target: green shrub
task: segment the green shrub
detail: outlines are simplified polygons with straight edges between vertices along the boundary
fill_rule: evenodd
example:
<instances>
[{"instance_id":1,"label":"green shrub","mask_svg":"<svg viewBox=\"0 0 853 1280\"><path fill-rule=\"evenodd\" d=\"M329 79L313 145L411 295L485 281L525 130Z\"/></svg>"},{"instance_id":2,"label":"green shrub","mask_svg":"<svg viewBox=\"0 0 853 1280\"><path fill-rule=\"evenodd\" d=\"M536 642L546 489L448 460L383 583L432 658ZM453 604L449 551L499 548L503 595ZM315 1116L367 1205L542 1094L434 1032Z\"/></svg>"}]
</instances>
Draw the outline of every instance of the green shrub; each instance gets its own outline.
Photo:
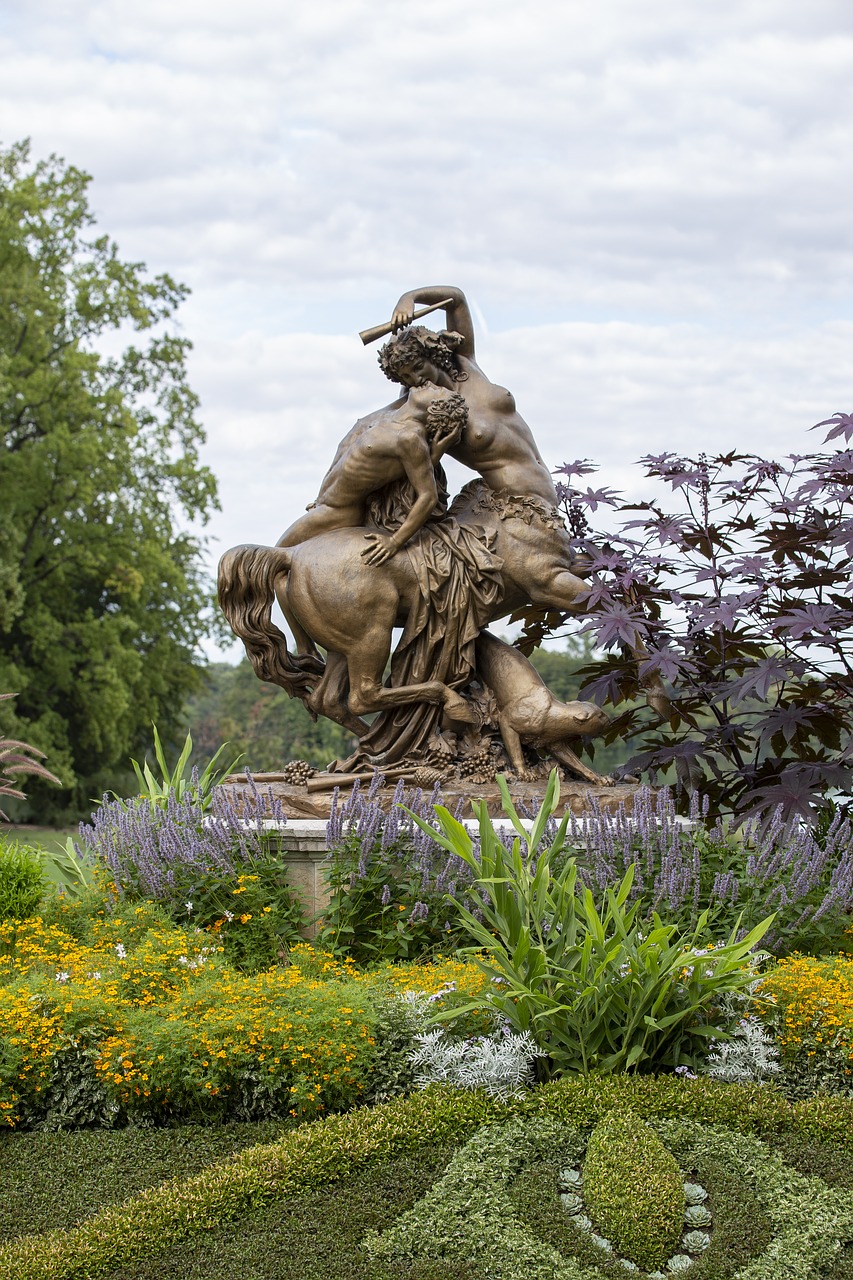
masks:
<instances>
[{"instance_id":1,"label":"green shrub","mask_svg":"<svg viewBox=\"0 0 853 1280\"><path fill-rule=\"evenodd\" d=\"M711 1244L705 1254L695 1260L690 1272L691 1280L731 1280L769 1245L773 1234L771 1223L751 1189L748 1178L729 1168L722 1162L700 1157L690 1172L708 1191L713 1217ZM626 1270L615 1256L607 1255L593 1240L590 1233L579 1228L554 1193L559 1181L560 1161L548 1160L524 1170L510 1187L510 1199L516 1216L539 1238L584 1267L597 1270L609 1280L625 1280Z\"/></svg>"},{"instance_id":2,"label":"green shrub","mask_svg":"<svg viewBox=\"0 0 853 1280\"><path fill-rule=\"evenodd\" d=\"M39 851L18 843L0 840L0 920L16 919L21 920L34 915L45 892L45 881Z\"/></svg>"},{"instance_id":3,"label":"green shrub","mask_svg":"<svg viewBox=\"0 0 853 1280\"><path fill-rule=\"evenodd\" d=\"M504 809L518 833L511 851L499 840L484 803L471 802L479 819L480 848L476 851L467 829L442 806L434 807L441 829L438 833L416 816L423 831L467 865L483 898L476 915L457 900L456 909L473 943L467 950L493 984L484 996L461 1004L462 1009L485 1005L500 1014L519 1033L529 1032L543 1053L536 1070L545 1077L564 1072L613 1072L697 1066L705 1059L709 1037L725 1038L726 1027L713 1025L720 1014L721 996L746 989L755 980L747 957L770 923L771 916L741 939L734 932L726 945L714 945L703 913L691 934L682 935L655 916L651 925L640 916L640 901L627 905L635 873L632 865L616 889L608 888L601 908L580 879L572 858L555 874L551 859L564 845L569 816L565 817L549 848L542 845L545 831L559 800L559 780L555 769L530 833L518 818L504 779L499 777ZM522 856L521 841L536 857Z\"/></svg>"},{"instance_id":4,"label":"green shrub","mask_svg":"<svg viewBox=\"0 0 853 1280\"><path fill-rule=\"evenodd\" d=\"M847 1189L853 1188L853 1151L839 1150L837 1146L805 1138L800 1134L785 1133L768 1138L770 1145L788 1164L807 1177L817 1177L831 1186Z\"/></svg>"},{"instance_id":5,"label":"green shrub","mask_svg":"<svg viewBox=\"0 0 853 1280\"><path fill-rule=\"evenodd\" d=\"M405 1211L425 1193L446 1164L453 1151L431 1147L387 1161L373 1162L354 1177L346 1178L333 1187L307 1191L233 1222L223 1223L204 1236L180 1241L146 1258L108 1273L104 1280L160 1280L165 1275L174 1280L241 1280L318 1280L379 1280L362 1243L366 1230L384 1225L392 1214ZM420 1269L411 1275L407 1271L384 1272L380 1280L477 1280L476 1273Z\"/></svg>"},{"instance_id":6,"label":"green shrub","mask_svg":"<svg viewBox=\"0 0 853 1280\"><path fill-rule=\"evenodd\" d=\"M576 1164L586 1142L580 1127L562 1127L549 1120L521 1122L517 1119L480 1130L452 1159L445 1173L416 1205L380 1234L368 1236L365 1244L379 1263L397 1265L427 1260L457 1263L476 1260L486 1248L493 1268L502 1280L578 1280L582 1277L624 1275L624 1264L614 1257L611 1242L569 1231L556 1246L518 1218L520 1199L511 1189L522 1170L537 1166L549 1154ZM739 1274L752 1280L811 1280L833 1262L853 1229L853 1194L831 1189L817 1179L803 1178L754 1137L685 1121L659 1121L652 1127L685 1169L723 1163L739 1181L749 1181L759 1205L754 1250L743 1249L743 1220L728 1222L728 1238L734 1246ZM733 1274L724 1255L725 1232L712 1259L695 1263L695 1274L707 1280L720 1280ZM635 1236L642 1229L639 1219L633 1226ZM676 1240L685 1227L676 1223ZM586 1159L584 1170L584 1195L587 1191Z\"/></svg>"},{"instance_id":7,"label":"green shrub","mask_svg":"<svg viewBox=\"0 0 853 1280\"><path fill-rule=\"evenodd\" d=\"M675 1251L680 1238L685 1208L683 1177L673 1157L649 1127L629 1112L613 1112L597 1125L590 1139L583 1168L584 1198L597 1224L619 1252L647 1270L660 1269Z\"/></svg>"},{"instance_id":8,"label":"green shrub","mask_svg":"<svg viewBox=\"0 0 853 1280\"><path fill-rule=\"evenodd\" d=\"M295 1121L176 1127L156 1129L131 1126L122 1129L55 1132L45 1130L3 1134L0 1138L0 1239L7 1240L23 1235L72 1228L95 1215L169 1179L183 1181L253 1145L275 1142L296 1123Z\"/></svg>"},{"instance_id":9,"label":"green shrub","mask_svg":"<svg viewBox=\"0 0 853 1280\"><path fill-rule=\"evenodd\" d=\"M563 1280L560 1254L533 1234L513 1215L509 1187L522 1170L551 1152L568 1160L579 1157L586 1145L581 1131L544 1118L536 1120L513 1120L481 1129L454 1155L445 1172L419 1203L381 1233L368 1235L365 1242L369 1253L384 1266L430 1260L454 1263L475 1262L484 1249L499 1267L502 1280Z\"/></svg>"}]
</instances>

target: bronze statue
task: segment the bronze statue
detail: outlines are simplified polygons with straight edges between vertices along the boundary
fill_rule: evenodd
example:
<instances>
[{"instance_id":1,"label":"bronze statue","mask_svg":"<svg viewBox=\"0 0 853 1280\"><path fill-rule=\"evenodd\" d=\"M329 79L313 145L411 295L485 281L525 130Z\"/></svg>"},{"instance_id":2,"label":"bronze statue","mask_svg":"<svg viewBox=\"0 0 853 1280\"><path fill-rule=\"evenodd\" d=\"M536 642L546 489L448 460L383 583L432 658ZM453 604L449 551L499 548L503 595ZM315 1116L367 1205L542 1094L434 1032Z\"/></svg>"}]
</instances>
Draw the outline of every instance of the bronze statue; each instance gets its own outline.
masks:
<instances>
[{"instance_id":1,"label":"bronze statue","mask_svg":"<svg viewBox=\"0 0 853 1280\"><path fill-rule=\"evenodd\" d=\"M219 601L261 679L278 683L316 715L325 715L350 729L360 741L354 756L332 766L332 773L368 773L377 767L391 776L446 779L464 772L472 759L522 778L542 776L554 757L575 774L600 785L611 783L579 760L570 742L602 732L608 717L591 703L559 703L521 652L489 635L485 626L526 603L579 612L586 592L581 566L557 508L555 486L510 392L487 379L475 360L473 321L465 297L457 287L433 286L402 294L388 323L362 335L365 340L393 333L378 355L383 372L404 389L397 401L358 421L341 443L315 502L282 536L276 548L243 545L224 554L219 569ZM480 474L449 505L440 458L446 453ZM272 599L277 598L297 642L293 653L271 618ZM446 311L447 329L438 333L411 321L438 308ZM404 630L391 656L393 628ZM361 716L378 711L371 726ZM389 655L391 676L382 683Z\"/></svg>"}]
</instances>

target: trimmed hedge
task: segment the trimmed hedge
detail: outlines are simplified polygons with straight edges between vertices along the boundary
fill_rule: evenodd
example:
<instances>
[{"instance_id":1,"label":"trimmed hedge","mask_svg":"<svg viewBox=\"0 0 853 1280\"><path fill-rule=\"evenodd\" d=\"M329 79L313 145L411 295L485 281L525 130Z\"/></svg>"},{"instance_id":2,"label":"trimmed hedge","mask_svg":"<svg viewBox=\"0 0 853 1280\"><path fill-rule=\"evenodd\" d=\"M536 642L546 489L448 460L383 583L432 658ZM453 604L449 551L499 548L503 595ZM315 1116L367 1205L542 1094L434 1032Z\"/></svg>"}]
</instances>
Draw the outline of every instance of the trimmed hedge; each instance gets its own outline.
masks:
<instances>
[{"instance_id":1,"label":"trimmed hedge","mask_svg":"<svg viewBox=\"0 0 853 1280\"><path fill-rule=\"evenodd\" d=\"M253 1148L194 1177L152 1188L124 1205L107 1209L73 1230L17 1240L0 1246L0 1278L9 1280L90 1280L194 1233L210 1229L270 1203L343 1178L375 1158L386 1159L427 1146L459 1143L486 1123L518 1116L548 1116L589 1127L614 1107L627 1107L645 1119L686 1117L762 1136L791 1133L853 1150L853 1100L820 1097L792 1105L767 1086L733 1086L707 1080L616 1076L561 1080L510 1103L498 1102L481 1094L433 1089L371 1109L365 1108L298 1127L273 1144Z\"/></svg>"},{"instance_id":2,"label":"trimmed hedge","mask_svg":"<svg viewBox=\"0 0 853 1280\"><path fill-rule=\"evenodd\" d=\"M58 1133L40 1131L0 1132L0 1240L57 1229L68 1230L104 1210L167 1180L185 1180L253 1145L272 1143L297 1126L293 1120L233 1124L111 1130L99 1129Z\"/></svg>"},{"instance_id":3,"label":"trimmed hedge","mask_svg":"<svg viewBox=\"0 0 853 1280\"><path fill-rule=\"evenodd\" d=\"M241 1221L225 1223L203 1236L189 1237L130 1265L124 1264L106 1275L103 1280L246 1280L376 1280L376 1273L362 1243L366 1230L386 1225L389 1218L405 1211L427 1192L454 1152L448 1149L423 1147L415 1153L380 1163L331 1187L315 1189L273 1204ZM436 1273L431 1266L421 1274L440 1280L451 1280L455 1272ZM470 1267L457 1273L459 1280L478 1280ZM381 1280L398 1280L394 1272L389 1270ZM409 1280L408 1272L399 1272L399 1280Z\"/></svg>"},{"instance_id":4,"label":"trimmed hedge","mask_svg":"<svg viewBox=\"0 0 853 1280\"><path fill-rule=\"evenodd\" d=\"M590 1139L583 1168L584 1199L601 1230L621 1254L640 1266L650 1270L661 1268L669 1257L676 1253L684 1222L685 1198L682 1174L672 1155L654 1132L633 1113L613 1111L598 1123Z\"/></svg>"}]
</instances>

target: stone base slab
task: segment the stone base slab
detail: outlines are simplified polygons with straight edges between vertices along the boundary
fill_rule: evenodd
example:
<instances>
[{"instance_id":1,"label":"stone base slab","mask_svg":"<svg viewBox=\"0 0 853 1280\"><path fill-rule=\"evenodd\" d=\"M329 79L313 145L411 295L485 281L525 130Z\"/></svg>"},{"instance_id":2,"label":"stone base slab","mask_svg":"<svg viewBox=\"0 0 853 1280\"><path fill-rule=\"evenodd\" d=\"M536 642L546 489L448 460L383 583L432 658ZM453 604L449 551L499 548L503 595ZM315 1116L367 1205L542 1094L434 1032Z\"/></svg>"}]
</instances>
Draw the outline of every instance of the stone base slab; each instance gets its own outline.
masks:
<instances>
[{"instance_id":1,"label":"stone base slab","mask_svg":"<svg viewBox=\"0 0 853 1280\"><path fill-rule=\"evenodd\" d=\"M279 775L252 774L254 781L263 798L270 794L281 803L287 818L325 820L330 816L335 775L319 775L306 784L299 785L282 782ZM620 782L610 787L598 786L573 779L561 780L560 804L556 816L562 816L566 811L579 815L589 810L594 802L606 809L629 808L639 787L636 783ZM483 784L462 782L446 784L441 790L439 801L454 813L460 798L465 802L464 817L471 817L470 799L485 801L491 817L503 816L502 798L497 783ZM541 802L546 788L546 780L532 782L512 782L510 791L517 808L535 810ZM243 807L243 798L249 789L246 781L228 778L219 785L232 799L238 809ZM395 787L387 784L376 793L376 800L386 812L392 803ZM345 799L352 787L341 788L341 799ZM328 789L318 789L318 782L328 783Z\"/></svg>"}]
</instances>

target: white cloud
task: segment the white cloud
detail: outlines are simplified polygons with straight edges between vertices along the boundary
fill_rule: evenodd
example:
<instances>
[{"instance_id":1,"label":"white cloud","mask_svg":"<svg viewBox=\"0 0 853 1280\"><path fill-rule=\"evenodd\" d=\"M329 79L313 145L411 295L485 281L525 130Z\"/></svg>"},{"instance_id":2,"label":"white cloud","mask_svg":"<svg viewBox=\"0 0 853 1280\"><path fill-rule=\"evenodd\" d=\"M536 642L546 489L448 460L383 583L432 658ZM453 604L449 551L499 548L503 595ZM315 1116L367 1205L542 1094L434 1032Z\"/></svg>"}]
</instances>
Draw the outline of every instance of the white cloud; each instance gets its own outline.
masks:
<instances>
[{"instance_id":1,"label":"white cloud","mask_svg":"<svg viewBox=\"0 0 853 1280\"><path fill-rule=\"evenodd\" d=\"M781 333L748 340L686 325L654 326L614 322L606 324L569 323L493 334L479 345L479 358L488 375L511 388L549 466L587 456L600 464L601 481L632 496L649 491L636 460L647 453L756 452L775 457L817 449L822 438L808 428L847 403L853 322L837 322L817 330ZM393 399L394 393L377 368L374 355L354 338L295 335L268 337L256 333L234 343L210 344L193 356L193 381L201 390L209 431L208 459L220 478L223 511L210 526L220 548L245 541L272 542L315 495L338 443L357 417ZM452 471L457 484L469 477L460 466Z\"/></svg>"},{"instance_id":2,"label":"white cloud","mask_svg":"<svg viewBox=\"0 0 853 1280\"><path fill-rule=\"evenodd\" d=\"M13 0L0 23L0 109L5 141L31 134L36 155L56 151L93 174L92 205L125 254L189 282L195 293L181 315L184 332L195 341L192 369L209 431L208 460L219 476L224 511L211 527L219 545L274 538L314 494L336 443L355 417L382 402L387 388L354 331L384 318L401 289L442 279L464 286L482 318L481 355L487 372L513 389L549 463L590 453L601 462L604 482L628 488L638 481L632 461L646 451L745 448L771 454L809 447L808 423L850 403L853 249L848 208L853 119L846 107L853 64L853 14L846 0L720 0L712 6L669 0L530 0L435 0L427 7L372 0L326 0L321 4L171 0Z\"/></svg>"}]
</instances>

